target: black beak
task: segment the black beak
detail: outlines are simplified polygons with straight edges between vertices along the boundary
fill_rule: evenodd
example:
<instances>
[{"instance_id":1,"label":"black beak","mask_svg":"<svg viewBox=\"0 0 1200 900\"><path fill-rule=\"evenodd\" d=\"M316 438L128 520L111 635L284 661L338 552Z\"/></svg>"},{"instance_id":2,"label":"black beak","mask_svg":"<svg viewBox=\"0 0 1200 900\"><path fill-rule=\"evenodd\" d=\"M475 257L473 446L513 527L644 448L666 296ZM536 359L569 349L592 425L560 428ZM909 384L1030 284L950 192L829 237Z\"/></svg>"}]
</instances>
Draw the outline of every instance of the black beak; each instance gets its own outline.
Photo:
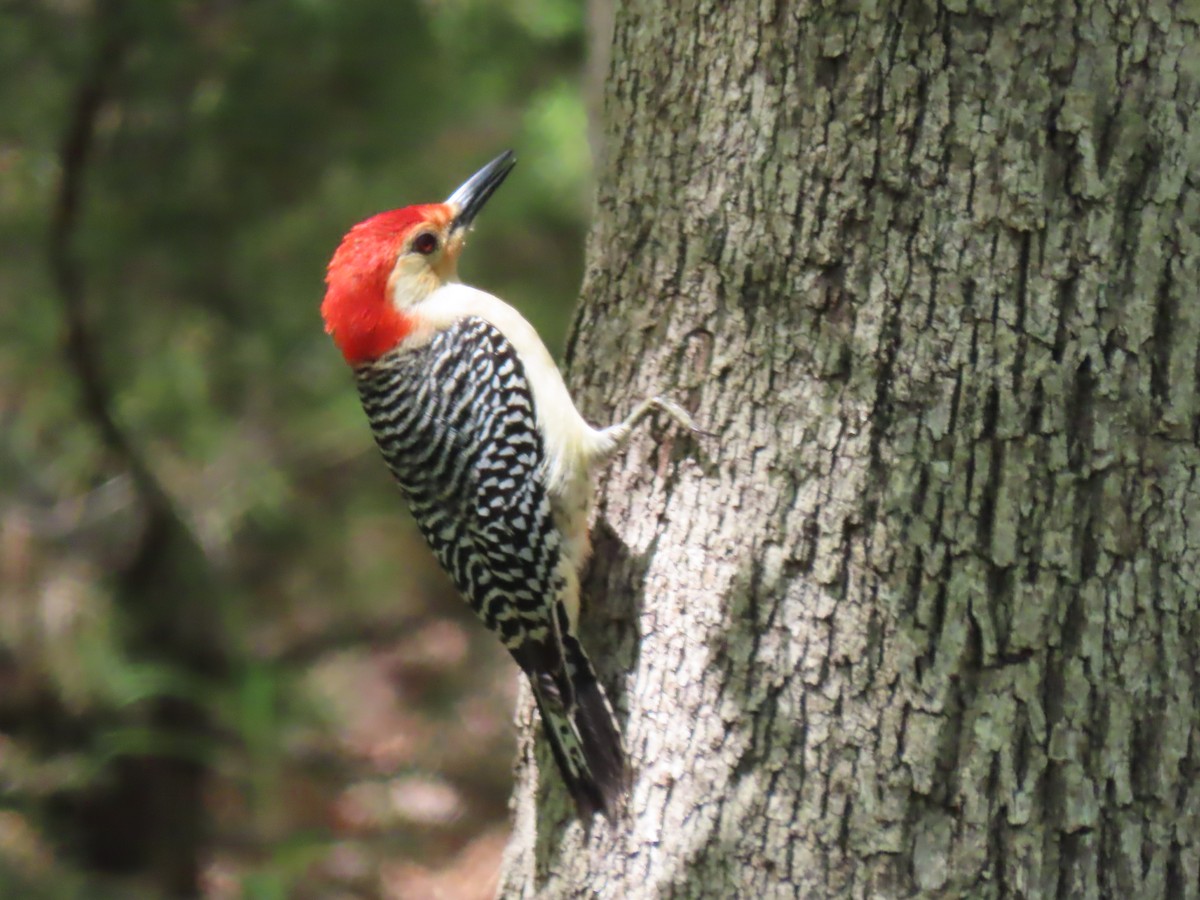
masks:
<instances>
[{"instance_id":1,"label":"black beak","mask_svg":"<svg viewBox=\"0 0 1200 900\"><path fill-rule=\"evenodd\" d=\"M469 228L477 214L515 165L517 159L511 150L507 150L498 157L486 165L472 176L447 199L446 203L457 205L458 211L451 225L451 231L457 231Z\"/></svg>"}]
</instances>

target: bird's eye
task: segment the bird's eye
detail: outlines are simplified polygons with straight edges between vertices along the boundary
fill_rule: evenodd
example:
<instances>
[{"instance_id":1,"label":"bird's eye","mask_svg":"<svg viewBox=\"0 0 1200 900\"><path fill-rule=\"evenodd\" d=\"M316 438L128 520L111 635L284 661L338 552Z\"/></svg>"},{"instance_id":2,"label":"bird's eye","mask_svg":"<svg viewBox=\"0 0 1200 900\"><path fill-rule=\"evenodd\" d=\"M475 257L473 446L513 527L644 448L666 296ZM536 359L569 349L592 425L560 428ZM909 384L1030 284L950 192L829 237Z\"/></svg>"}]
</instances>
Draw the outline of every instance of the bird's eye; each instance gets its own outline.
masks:
<instances>
[{"instance_id":1,"label":"bird's eye","mask_svg":"<svg viewBox=\"0 0 1200 900\"><path fill-rule=\"evenodd\" d=\"M437 250L439 245L438 237L434 234L429 232L423 232L415 237L412 243L412 247L414 251L423 255L427 255L431 254Z\"/></svg>"}]
</instances>

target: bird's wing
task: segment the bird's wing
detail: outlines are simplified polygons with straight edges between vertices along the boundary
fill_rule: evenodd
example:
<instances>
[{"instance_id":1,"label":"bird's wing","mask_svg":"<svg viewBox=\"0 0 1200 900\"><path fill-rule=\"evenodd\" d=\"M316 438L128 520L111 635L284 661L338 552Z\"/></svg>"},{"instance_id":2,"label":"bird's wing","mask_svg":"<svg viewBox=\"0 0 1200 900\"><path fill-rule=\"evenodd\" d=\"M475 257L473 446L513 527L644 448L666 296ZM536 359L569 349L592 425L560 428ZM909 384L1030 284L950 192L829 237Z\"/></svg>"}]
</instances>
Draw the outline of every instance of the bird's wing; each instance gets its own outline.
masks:
<instances>
[{"instance_id":1,"label":"bird's wing","mask_svg":"<svg viewBox=\"0 0 1200 900\"><path fill-rule=\"evenodd\" d=\"M407 496L419 528L464 597L527 671L557 672L563 663L560 629L566 627L565 610L560 610L563 580L559 570L562 541L543 479L544 445L538 428L532 392L517 351L498 329L480 317L468 317L435 336L429 344L360 384L364 405L397 412L371 415L381 451Z\"/></svg>"}]
</instances>

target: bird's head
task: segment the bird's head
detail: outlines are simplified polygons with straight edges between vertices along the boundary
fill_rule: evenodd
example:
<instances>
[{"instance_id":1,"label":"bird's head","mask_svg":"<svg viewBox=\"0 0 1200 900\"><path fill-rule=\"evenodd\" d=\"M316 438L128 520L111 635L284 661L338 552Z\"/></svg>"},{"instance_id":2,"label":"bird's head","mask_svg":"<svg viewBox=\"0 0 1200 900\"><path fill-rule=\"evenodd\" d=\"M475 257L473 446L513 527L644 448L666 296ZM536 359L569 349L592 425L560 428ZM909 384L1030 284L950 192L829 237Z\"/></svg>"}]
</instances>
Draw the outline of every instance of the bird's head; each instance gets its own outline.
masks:
<instances>
[{"instance_id":1,"label":"bird's head","mask_svg":"<svg viewBox=\"0 0 1200 900\"><path fill-rule=\"evenodd\" d=\"M417 326L410 309L446 282L457 280L457 261L474 218L515 164L515 155L508 150L473 175L443 203L417 205L378 214L355 225L342 240L327 268L326 289L321 309L325 327L351 366L373 361L393 349Z\"/></svg>"}]
</instances>

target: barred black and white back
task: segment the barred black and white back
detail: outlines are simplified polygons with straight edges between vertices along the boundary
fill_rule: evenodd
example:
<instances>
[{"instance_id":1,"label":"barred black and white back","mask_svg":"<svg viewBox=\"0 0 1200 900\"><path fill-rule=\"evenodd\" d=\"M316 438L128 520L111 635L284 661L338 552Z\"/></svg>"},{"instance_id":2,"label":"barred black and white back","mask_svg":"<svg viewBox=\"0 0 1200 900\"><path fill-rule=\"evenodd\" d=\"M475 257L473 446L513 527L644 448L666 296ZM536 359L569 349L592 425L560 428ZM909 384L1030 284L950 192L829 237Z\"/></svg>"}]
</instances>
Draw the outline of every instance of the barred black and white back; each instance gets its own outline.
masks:
<instances>
[{"instance_id":1,"label":"barred black and white back","mask_svg":"<svg viewBox=\"0 0 1200 900\"><path fill-rule=\"evenodd\" d=\"M547 458L531 388L521 357L501 331L482 317L470 316L458 320L419 346L404 346L356 370L359 392L378 446L407 499L415 520L442 565L487 627L496 632L531 681L554 755L572 796L584 815L600 811L611 817L625 787L626 765L619 732L591 665L574 635L564 596L574 578L546 476Z\"/></svg>"}]
</instances>

